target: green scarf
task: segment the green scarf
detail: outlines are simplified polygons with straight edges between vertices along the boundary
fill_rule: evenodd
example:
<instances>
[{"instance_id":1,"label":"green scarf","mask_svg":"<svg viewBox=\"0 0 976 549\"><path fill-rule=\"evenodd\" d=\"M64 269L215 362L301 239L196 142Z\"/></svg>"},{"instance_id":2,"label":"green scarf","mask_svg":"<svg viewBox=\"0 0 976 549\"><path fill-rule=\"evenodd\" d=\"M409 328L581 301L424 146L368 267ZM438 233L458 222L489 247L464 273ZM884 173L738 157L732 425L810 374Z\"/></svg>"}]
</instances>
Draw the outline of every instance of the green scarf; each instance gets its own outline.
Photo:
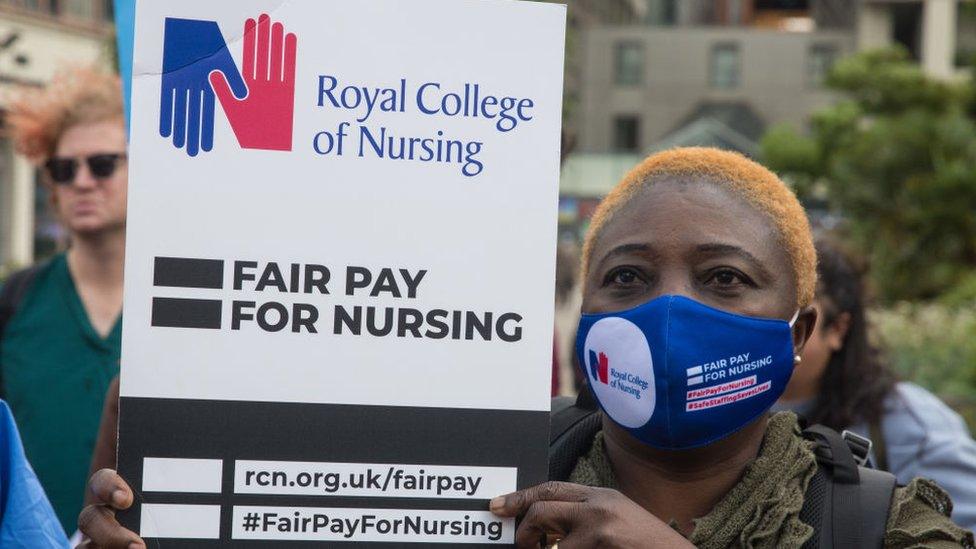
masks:
<instances>
[{"instance_id":1,"label":"green scarf","mask_svg":"<svg viewBox=\"0 0 976 549\"><path fill-rule=\"evenodd\" d=\"M715 506L706 516L694 520L695 528L689 539L697 547L708 549L723 549L732 547L753 548L757 549L801 546L813 533L813 528L800 521L799 516L807 486L817 467L811 442L802 439L795 415L790 412L782 412L771 416L758 456L745 468L742 478ZM591 486L617 488L612 466L606 456L602 430L596 437L590 451L580 459L570 478L571 482Z\"/></svg>"}]
</instances>

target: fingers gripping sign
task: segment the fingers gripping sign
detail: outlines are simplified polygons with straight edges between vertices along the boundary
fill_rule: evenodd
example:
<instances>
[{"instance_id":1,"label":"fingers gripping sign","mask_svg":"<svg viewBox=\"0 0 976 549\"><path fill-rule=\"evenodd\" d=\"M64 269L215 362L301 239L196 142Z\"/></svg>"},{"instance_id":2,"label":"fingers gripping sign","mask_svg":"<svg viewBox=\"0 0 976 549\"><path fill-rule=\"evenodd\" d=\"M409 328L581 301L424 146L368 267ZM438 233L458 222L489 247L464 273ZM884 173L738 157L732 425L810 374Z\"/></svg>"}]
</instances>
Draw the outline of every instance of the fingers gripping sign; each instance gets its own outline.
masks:
<instances>
[{"instance_id":1,"label":"fingers gripping sign","mask_svg":"<svg viewBox=\"0 0 976 549\"><path fill-rule=\"evenodd\" d=\"M94 502L83 509L80 514L78 524L86 539L78 549L130 549L145 548L145 543L134 533L122 527L115 518L115 511L129 508L133 502L133 494L127 483L113 470L103 469L93 474L90 480L90 489L94 497Z\"/></svg>"},{"instance_id":2,"label":"fingers gripping sign","mask_svg":"<svg viewBox=\"0 0 976 549\"><path fill-rule=\"evenodd\" d=\"M196 156L200 150L209 151L213 148L215 97L208 77L214 70L226 75L226 82L235 97L245 98L248 91L216 22L173 18L167 18L165 23L162 85L160 103L160 135L165 138L172 138L173 145L180 149L184 148L189 156Z\"/></svg>"},{"instance_id":3,"label":"fingers gripping sign","mask_svg":"<svg viewBox=\"0 0 976 549\"><path fill-rule=\"evenodd\" d=\"M690 542L666 524L616 490L589 487L565 482L549 482L496 498L490 502L490 510L500 517L521 517L515 537L517 548L536 548L557 542L560 549L601 547L653 548L694 547Z\"/></svg>"},{"instance_id":4,"label":"fingers gripping sign","mask_svg":"<svg viewBox=\"0 0 976 549\"><path fill-rule=\"evenodd\" d=\"M292 140L297 39L293 33L285 34L282 23L272 23L268 15L262 14L258 20L248 19L244 28L243 76L248 92L245 98L236 93L233 78L221 69L216 69L208 76L214 91L242 147L270 150L291 150Z\"/></svg>"}]
</instances>

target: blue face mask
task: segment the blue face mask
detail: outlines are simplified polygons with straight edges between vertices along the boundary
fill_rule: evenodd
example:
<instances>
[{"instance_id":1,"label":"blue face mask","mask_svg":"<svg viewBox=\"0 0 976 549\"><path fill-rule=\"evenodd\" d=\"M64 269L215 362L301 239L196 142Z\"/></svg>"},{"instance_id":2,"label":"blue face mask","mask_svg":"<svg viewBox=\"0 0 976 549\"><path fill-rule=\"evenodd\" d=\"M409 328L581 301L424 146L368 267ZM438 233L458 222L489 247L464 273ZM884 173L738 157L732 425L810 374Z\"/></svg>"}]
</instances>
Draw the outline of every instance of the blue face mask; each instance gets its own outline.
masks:
<instances>
[{"instance_id":1,"label":"blue face mask","mask_svg":"<svg viewBox=\"0 0 976 549\"><path fill-rule=\"evenodd\" d=\"M792 326L798 314L790 321L749 317L718 310L683 296L665 295L631 309L614 313L581 315L577 338L579 363L600 406L611 419L647 445L665 449L683 449L703 446L730 435L766 412L784 391L794 366Z\"/></svg>"}]
</instances>

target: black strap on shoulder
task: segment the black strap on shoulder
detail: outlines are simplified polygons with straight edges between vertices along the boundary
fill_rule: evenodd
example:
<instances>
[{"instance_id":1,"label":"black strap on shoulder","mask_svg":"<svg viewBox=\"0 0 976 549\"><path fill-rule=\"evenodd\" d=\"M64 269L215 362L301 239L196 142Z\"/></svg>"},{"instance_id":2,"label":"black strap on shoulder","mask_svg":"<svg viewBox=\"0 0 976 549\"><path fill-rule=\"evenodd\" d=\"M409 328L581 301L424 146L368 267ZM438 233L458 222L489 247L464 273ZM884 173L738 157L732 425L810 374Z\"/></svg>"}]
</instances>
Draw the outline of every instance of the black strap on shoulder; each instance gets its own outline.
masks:
<instances>
[{"instance_id":1,"label":"black strap on shoulder","mask_svg":"<svg viewBox=\"0 0 976 549\"><path fill-rule=\"evenodd\" d=\"M579 423L597 411L595 406L591 406L584 395L589 394L582 390L576 398L563 396L552 398L551 408L550 445L562 437Z\"/></svg>"},{"instance_id":2,"label":"black strap on shoulder","mask_svg":"<svg viewBox=\"0 0 976 549\"><path fill-rule=\"evenodd\" d=\"M859 480L858 466L851 450L844 438L834 430L822 425L815 425L803 430L803 436L818 443L815 452L819 464L828 466L834 482L844 484L857 484Z\"/></svg>"},{"instance_id":3,"label":"black strap on shoulder","mask_svg":"<svg viewBox=\"0 0 976 549\"><path fill-rule=\"evenodd\" d=\"M8 277L0 290L0 345L2 345L4 333L10 320L14 315L27 292L31 287L38 272L48 262L46 261L14 273ZM5 391L2 377L0 377L0 399L4 396Z\"/></svg>"},{"instance_id":4,"label":"black strap on shoulder","mask_svg":"<svg viewBox=\"0 0 976 549\"><path fill-rule=\"evenodd\" d=\"M865 467L860 467L860 494L862 526L862 536L876 547L882 547L890 511L891 503L896 485L896 479L894 475L886 471L882 471Z\"/></svg>"},{"instance_id":5,"label":"black strap on shoulder","mask_svg":"<svg viewBox=\"0 0 976 549\"><path fill-rule=\"evenodd\" d=\"M31 286L39 270L44 263L38 264L14 273L10 275L3 285L0 291L0 339L2 339L4 332L9 321L13 316L24 296Z\"/></svg>"},{"instance_id":6,"label":"black strap on shoulder","mask_svg":"<svg viewBox=\"0 0 976 549\"><path fill-rule=\"evenodd\" d=\"M552 400L549 457L549 480L567 480L580 457L588 451L601 424L597 408L588 390L584 389L576 399L569 397L557 397Z\"/></svg>"},{"instance_id":7,"label":"black strap on shoulder","mask_svg":"<svg viewBox=\"0 0 976 549\"><path fill-rule=\"evenodd\" d=\"M895 475L858 465L854 452L867 455L865 449L870 449L870 440L855 436L844 437L831 429L818 425L803 430L803 436L818 443L815 449L818 465L818 470L807 489L801 519L818 531L805 547L817 548L882 548L895 482Z\"/></svg>"}]
</instances>

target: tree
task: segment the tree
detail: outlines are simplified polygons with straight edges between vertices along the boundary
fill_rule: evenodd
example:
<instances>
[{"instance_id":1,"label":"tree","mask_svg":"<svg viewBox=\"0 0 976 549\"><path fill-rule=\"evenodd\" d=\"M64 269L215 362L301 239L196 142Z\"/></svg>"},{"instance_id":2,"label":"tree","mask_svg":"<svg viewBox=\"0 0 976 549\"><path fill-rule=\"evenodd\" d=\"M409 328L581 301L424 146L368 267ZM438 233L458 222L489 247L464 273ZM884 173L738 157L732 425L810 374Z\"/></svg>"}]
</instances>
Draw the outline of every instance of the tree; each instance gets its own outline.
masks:
<instances>
[{"instance_id":1,"label":"tree","mask_svg":"<svg viewBox=\"0 0 976 549\"><path fill-rule=\"evenodd\" d=\"M976 141L976 97L973 82L947 83L927 77L901 48L861 53L836 63L826 83L845 97L839 103L812 115L808 136L782 125L771 129L762 140L764 162L792 182L803 200L819 192L825 196L830 207L846 219L852 243L871 260L873 282L883 300L926 299L949 295L976 298Z\"/></svg>"}]
</instances>

